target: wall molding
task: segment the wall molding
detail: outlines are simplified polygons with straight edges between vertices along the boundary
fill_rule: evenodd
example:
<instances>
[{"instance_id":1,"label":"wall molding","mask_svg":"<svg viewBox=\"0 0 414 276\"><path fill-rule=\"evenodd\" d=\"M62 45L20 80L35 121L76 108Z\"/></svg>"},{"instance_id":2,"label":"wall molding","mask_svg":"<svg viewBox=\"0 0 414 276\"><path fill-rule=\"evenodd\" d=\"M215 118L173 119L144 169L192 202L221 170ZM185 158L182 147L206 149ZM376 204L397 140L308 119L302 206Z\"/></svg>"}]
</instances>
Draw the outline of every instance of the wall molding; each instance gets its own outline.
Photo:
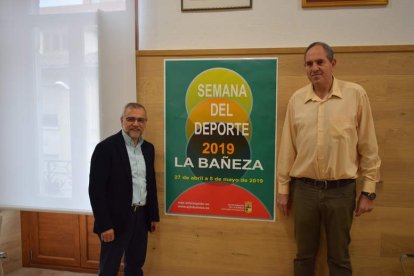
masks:
<instances>
[{"instance_id":1,"label":"wall molding","mask_svg":"<svg viewBox=\"0 0 414 276\"><path fill-rule=\"evenodd\" d=\"M295 47L291 48L260 48L238 49L203 49L181 50L140 50L136 52L136 57L148 57L191 56L221 56L256 55L292 54L300 54L305 51L306 47ZM335 53L365 53L372 52L370 53L393 52L410 52L414 51L414 45L374 45L370 46L333 46Z\"/></svg>"}]
</instances>

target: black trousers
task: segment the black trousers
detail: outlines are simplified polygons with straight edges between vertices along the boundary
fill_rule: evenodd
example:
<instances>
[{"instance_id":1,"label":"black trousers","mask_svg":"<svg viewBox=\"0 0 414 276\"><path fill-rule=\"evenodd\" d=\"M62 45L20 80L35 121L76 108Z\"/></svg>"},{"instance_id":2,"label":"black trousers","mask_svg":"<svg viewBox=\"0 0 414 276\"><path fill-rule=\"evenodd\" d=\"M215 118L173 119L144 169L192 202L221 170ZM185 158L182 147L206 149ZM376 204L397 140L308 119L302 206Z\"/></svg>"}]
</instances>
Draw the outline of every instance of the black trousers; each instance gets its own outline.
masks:
<instances>
[{"instance_id":1,"label":"black trousers","mask_svg":"<svg viewBox=\"0 0 414 276\"><path fill-rule=\"evenodd\" d=\"M122 257L124 257L123 261L124 265L124 276L142 276L143 272L142 267L144 264L146 256L148 235L148 231L146 224L148 214L146 208L147 207L141 207L131 211L131 215L124 232L120 234L115 233L115 239L111 242L101 242L101 248L99 270L99 276L115 276L117 275Z\"/></svg>"}]
</instances>

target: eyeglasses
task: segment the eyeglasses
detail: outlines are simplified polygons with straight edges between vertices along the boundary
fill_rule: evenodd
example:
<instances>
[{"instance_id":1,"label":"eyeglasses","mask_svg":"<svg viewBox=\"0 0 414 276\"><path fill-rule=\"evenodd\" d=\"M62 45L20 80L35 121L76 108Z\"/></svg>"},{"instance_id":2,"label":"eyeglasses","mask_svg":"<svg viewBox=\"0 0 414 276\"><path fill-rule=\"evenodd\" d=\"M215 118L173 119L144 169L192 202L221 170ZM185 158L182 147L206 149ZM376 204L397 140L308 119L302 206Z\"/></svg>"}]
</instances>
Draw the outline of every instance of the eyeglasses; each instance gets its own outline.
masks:
<instances>
[{"instance_id":1,"label":"eyeglasses","mask_svg":"<svg viewBox=\"0 0 414 276\"><path fill-rule=\"evenodd\" d=\"M128 117L127 117L125 119L127 122L132 123L136 122L141 123L141 124L146 123L147 119L145 118Z\"/></svg>"}]
</instances>

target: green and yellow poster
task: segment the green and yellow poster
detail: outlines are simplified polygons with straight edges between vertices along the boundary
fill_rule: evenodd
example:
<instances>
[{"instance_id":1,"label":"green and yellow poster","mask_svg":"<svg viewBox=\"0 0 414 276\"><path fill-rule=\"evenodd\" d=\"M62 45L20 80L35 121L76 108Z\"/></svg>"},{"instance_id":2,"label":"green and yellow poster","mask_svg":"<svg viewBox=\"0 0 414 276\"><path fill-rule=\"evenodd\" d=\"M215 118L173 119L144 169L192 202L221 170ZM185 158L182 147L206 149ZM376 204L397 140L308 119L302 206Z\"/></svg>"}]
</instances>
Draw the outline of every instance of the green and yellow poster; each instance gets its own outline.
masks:
<instances>
[{"instance_id":1,"label":"green and yellow poster","mask_svg":"<svg viewBox=\"0 0 414 276\"><path fill-rule=\"evenodd\" d=\"M259 59L217 59L165 60L165 206L167 214L235 218L261 220L274 220L275 187L277 70L278 59L274 58L263 58Z\"/></svg>"}]
</instances>

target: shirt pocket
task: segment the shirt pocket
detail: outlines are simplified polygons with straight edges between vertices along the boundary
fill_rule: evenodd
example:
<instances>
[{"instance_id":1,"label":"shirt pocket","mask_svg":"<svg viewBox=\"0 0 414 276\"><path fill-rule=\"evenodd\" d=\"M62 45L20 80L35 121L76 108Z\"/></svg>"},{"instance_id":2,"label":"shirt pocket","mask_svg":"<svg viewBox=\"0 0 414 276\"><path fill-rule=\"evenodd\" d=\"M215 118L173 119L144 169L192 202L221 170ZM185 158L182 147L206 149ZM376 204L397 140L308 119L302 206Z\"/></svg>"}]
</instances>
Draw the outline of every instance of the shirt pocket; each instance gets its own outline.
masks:
<instances>
[{"instance_id":1,"label":"shirt pocket","mask_svg":"<svg viewBox=\"0 0 414 276\"><path fill-rule=\"evenodd\" d=\"M330 134L332 138L341 139L346 139L354 136L356 132L356 128L355 121L352 117L340 116L334 116L329 119L329 134Z\"/></svg>"}]
</instances>

